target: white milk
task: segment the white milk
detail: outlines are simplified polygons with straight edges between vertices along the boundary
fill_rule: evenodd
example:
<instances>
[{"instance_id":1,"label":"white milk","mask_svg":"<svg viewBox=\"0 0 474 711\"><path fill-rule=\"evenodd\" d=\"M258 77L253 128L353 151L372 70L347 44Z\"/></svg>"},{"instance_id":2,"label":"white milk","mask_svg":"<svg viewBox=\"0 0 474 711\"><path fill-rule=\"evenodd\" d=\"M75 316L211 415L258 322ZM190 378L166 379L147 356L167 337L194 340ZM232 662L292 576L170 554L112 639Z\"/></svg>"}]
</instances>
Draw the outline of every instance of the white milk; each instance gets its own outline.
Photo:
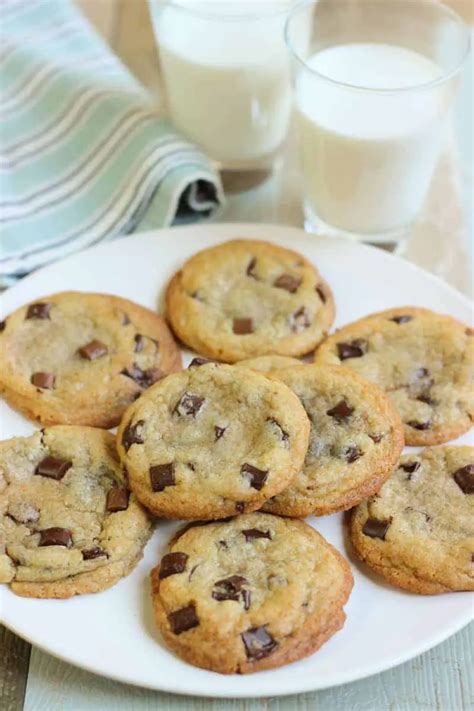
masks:
<instances>
[{"instance_id":1,"label":"white milk","mask_svg":"<svg viewBox=\"0 0 474 711\"><path fill-rule=\"evenodd\" d=\"M327 224L346 231L364 234L388 232L409 225L419 211L428 189L443 137L444 120L448 103L445 86L422 90L412 89L396 93L378 93L340 87L306 72L300 72L296 87L298 123L307 208ZM385 44L358 43L329 47L312 56L308 64L319 73L338 81L361 87L393 89L425 84L441 77L441 69L425 57L409 49Z\"/></svg>"},{"instance_id":2,"label":"white milk","mask_svg":"<svg viewBox=\"0 0 474 711\"><path fill-rule=\"evenodd\" d=\"M283 36L285 13L269 14L270 2L265 19L216 20L182 12L172 7L166 8L160 15L156 12L154 18L171 117L176 125L188 138L197 143L214 159L226 165L252 163L272 156L281 145L286 135L291 107L291 93L288 58ZM191 6L195 10L207 5L196 1ZM228 12L231 2L222 4L221 12ZM279 8L289 7L292 2L278 3ZM242 3L235 3L236 11L242 11Z\"/></svg>"}]
</instances>

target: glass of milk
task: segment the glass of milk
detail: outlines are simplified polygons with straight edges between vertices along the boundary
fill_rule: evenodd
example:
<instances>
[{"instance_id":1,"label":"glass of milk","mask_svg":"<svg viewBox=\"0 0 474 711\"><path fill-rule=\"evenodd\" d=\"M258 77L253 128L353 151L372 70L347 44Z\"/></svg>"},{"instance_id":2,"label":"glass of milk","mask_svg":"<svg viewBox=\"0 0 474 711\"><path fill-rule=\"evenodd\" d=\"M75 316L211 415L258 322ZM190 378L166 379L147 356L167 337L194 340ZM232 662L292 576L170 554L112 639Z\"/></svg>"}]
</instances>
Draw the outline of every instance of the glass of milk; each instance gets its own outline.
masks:
<instances>
[{"instance_id":1,"label":"glass of milk","mask_svg":"<svg viewBox=\"0 0 474 711\"><path fill-rule=\"evenodd\" d=\"M451 10L440 3L429 0L324 0L316 2L308 0L295 7L287 21L285 33L293 64L296 122L303 182L305 222L307 229L395 247L401 247L422 207L446 134L447 121L462 67L469 53L469 34L462 20Z\"/></svg>"},{"instance_id":2,"label":"glass of milk","mask_svg":"<svg viewBox=\"0 0 474 711\"><path fill-rule=\"evenodd\" d=\"M234 0L205 1L201 0L150 0L150 9L158 45L170 116L178 129L212 158L221 170L236 171L240 174L240 184L246 186L244 174L269 173L287 134L292 102L289 58L284 39L284 25L292 1L252 0L245 2Z\"/></svg>"}]
</instances>

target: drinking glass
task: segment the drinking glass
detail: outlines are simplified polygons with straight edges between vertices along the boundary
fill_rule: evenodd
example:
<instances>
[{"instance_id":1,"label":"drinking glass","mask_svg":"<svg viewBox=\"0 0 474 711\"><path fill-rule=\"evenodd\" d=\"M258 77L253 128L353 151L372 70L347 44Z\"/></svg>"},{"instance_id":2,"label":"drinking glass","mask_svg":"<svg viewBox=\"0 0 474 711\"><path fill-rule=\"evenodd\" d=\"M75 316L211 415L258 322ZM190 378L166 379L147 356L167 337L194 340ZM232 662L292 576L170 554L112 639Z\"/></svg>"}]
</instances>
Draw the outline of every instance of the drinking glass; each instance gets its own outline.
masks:
<instances>
[{"instance_id":1,"label":"drinking glass","mask_svg":"<svg viewBox=\"0 0 474 711\"><path fill-rule=\"evenodd\" d=\"M237 172L240 186L246 187L246 174L251 182L256 175L269 175L287 134L292 102L289 59L284 40L284 25L292 0L276 1L253 1L220 0L216 1L188 0L171 1L150 0L150 9L159 51L170 116L176 126L187 138L200 146L221 170Z\"/></svg>"},{"instance_id":2,"label":"drinking glass","mask_svg":"<svg viewBox=\"0 0 474 711\"><path fill-rule=\"evenodd\" d=\"M402 245L421 209L447 132L448 118L459 80L460 71L469 53L469 36L465 23L450 9L435 0L319 0L305 0L293 9L286 24L285 35L292 61L296 125L303 182L305 225L308 230L347 237L396 248Z\"/></svg>"}]
</instances>

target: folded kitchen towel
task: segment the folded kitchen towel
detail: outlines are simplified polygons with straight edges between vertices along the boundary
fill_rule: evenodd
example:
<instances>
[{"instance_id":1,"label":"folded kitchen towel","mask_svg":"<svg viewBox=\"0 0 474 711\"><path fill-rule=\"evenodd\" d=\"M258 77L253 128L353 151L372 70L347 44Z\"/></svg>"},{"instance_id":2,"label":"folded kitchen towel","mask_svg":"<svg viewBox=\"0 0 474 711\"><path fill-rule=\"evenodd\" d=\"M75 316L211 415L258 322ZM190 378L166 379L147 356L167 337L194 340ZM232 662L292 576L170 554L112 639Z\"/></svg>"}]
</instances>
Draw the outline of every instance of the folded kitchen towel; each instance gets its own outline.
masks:
<instances>
[{"instance_id":1,"label":"folded kitchen towel","mask_svg":"<svg viewBox=\"0 0 474 711\"><path fill-rule=\"evenodd\" d=\"M175 132L171 126L157 111L152 99L93 29L71 0L2 0L0 7L1 36L0 63L0 284L5 286L38 267L82 248L132 232L166 226L181 216L187 219L208 216L223 199L219 179L204 155Z\"/></svg>"}]
</instances>

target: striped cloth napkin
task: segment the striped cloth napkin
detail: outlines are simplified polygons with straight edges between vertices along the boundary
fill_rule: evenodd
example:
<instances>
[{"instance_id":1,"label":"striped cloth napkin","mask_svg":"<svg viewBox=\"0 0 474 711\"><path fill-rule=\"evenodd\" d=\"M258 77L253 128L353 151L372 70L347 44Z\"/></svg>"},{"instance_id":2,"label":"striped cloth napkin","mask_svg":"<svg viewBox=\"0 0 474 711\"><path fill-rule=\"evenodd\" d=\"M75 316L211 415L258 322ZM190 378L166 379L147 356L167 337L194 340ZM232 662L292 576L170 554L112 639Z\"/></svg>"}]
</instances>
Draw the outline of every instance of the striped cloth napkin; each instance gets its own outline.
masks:
<instances>
[{"instance_id":1,"label":"striped cloth napkin","mask_svg":"<svg viewBox=\"0 0 474 711\"><path fill-rule=\"evenodd\" d=\"M82 248L132 232L169 225L178 217L190 219L209 215L223 199L220 182L206 157L176 133L167 121L158 114L152 99L95 32L71 0L0 0L1 35L0 64L1 93L0 98L0 285L5 286L38 267Z\"/></svg>"}]
</instances>

